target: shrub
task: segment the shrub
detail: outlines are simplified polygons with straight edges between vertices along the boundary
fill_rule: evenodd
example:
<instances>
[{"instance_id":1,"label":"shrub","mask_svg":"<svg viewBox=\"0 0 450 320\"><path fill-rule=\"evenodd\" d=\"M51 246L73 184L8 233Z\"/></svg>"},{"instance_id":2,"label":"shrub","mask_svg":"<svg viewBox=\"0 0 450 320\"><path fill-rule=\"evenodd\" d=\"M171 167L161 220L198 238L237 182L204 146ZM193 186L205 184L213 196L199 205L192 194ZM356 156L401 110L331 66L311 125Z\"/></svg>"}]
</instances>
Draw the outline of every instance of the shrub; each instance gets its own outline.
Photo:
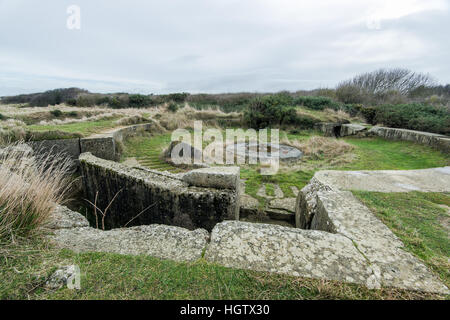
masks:
<instances>
[{"instance_id":1,"label":"shrub","mask_svg":"<svg viewBox=\"0 0 450 320\"><path fill-rule=\"evenodd\" d=\"M173 113L177 112L179 108L178 104L174 103L176 102L171 102L170 104L169 102L167 109L168 111Z\"/></svg>"},{"instance_id":2,"label":"shrub","mask_svg":"<svg viewBox=\"0 0 450 320\"><path fill-rule=\"evenodd\" d=\"M336 96L338 100L346 104L359 104L364 102L367 101L362 90L358 87L354 85L347 83L342 83L337 87L336 92Z\"/></svg>"},{"instance_id":3,"label":"shrub","mask_svg":"<svg viewBox=\"0 0 450 320\"><path fill-rule=\"evenodd\" d=\"M257 129L273 126L296 126L304 128L311 128L316 121L309 117L302 115L303 116L298 115L296 109L290 105L293 101L292 97L285 94L277 94L275 95L268 95L260 98L256 98L251 101L244 113L244 121L251 127Z\"/></svg>"},{"instance_id":4,"label":"shrub","mask_svg":"<svg viewBox=\"0 0 450 320\"><path fill-rule=\"evenodd\" d=\"M294 104L298 105L302 105L310 109L317 110L323 110L327 108L333 109L337 109L339 108L339 104L332 100L331 98L319 96L302 96L294 99Z\"/></svg>"},{"instance_id":5,"label":"shrub","mask_svg":"<svg viewBox=\"0 0 450 320\"><path fill-rule=\"evenodd\" d=\"M360 110L362 116L363 116L367 123L372 124L376 124L375 118L377 110L375 107L361 107Z\"/></svg>"},{"instance_id":6,"label":"shrub","mask_svg":"<svg viewBox=\"0 0 450 320\"><path fill-rule=\"evenodd\" d=\"M69 101L73 102L73 99L76 99L78 95L89 92L86 90L75 88L66 88L64 89L60 89L50 90L45 92L39 93L6 97L2 99L2 103L27 103L31 106L36 106L40 107L43 106L54 105L62 103Z\"/></svg>"},{"instance_id":7,"label":"shrub","mask_svg":"<svg viewBox=\"0 0 450 320\"><path fill-rule=\"evenodd\" d=\"M168 101L173 101L178 103L182 103L186 101L186 100L189 95L188 93L172 93L167 96Z\"/></svg>"},{"instance_id":8,"label":"shrub","mask_svg":"<svg viewBox=\"0 0 450 320\"><path fill-rule=\"evenodd\" d=\"M151 100L148 96L137 94L132 94L134 95L129 95L129 107L132 108L142 108L151 105L152 101Z\"/></svg>"},{"instance_id":9,"label":"shrub","mask_svg":"<svg viewBox=\"0 0 450 320\"><path fill-rule=\"evenodd\" d=\"M57 204L62 202L68 188L68 174L71 163L70 159L58 155L44 154L40 156L35 155L29 147L23 144L13 144L2 150L0 158L0 241L9 241L13 238L22 237L30 237L39 233L48 222Z\"/></svg>"},{"instance_id":10,"label":"shrub","mask_svg":"<svg viewBox=\"0 0 450 320\"><path fill-rule=\"evenodd\" d=\"M65 102L69 105L72 106L76 106L77 104L77 99L73 98L69 99Z\"/></svg>"},{"instance_id":11,"label":"shrub","mask_svg":"<svg viewBox=\"0 0 450 320\"><path fill-rule=\"evenodd\" d=\"M57 118L62 116L63 112L61 110L57 109L50 111L50 114Z\"/></svg>"},{"instance_id":12,"label":"shrub","mask_svg":"<svg viewBox=\"0 0 450 320\"><path fill-rule=\"evenodd\" d=\"M401 128L445 134L450 134L450 113L447 107L438 107L415 103L413 104L391 105L383 105L375 108L374 124L382 124L390 127Z\"/></svg>"},{"instance_id":13,"label":"shrub","mask_svg":"<svg viewBox=\"0 0 450 320\"><path fill-rule=\"evenodd\" d=\"M81 94L76 100L76 105L79 107L93 107L96 103L96 99L94 95L88 94Z\"/></svg>"},{"instance_id":14,"label":"shrub","mask_svg":"<svg viewBox=\"0 0 450 320\"><path fill-rule=\"evenodd\" d=\"M341 102L348 103L369 103L373 104L390 103L399 103L406 102L406 98L410 95L420 95L427 91L427 88L434 84L434 80L428 75L411 71L407 69L395 68L390 70L381 69L371 72L358 75L349 80L342 82L337 86L336 95Z\"/></svg>"},{"instance_id":15,"label":"shrub","mask_svg":"<svg viewBox=\"0 0 450 320\"><path fill-rule=\"evenodd\" d=\"M129 104L129 100L127 95L122 95L118 96L114 96L111 98L110 99L109 104L111 108L119 109L124 108L128 108Z\"/></svg>"}]
</instances>

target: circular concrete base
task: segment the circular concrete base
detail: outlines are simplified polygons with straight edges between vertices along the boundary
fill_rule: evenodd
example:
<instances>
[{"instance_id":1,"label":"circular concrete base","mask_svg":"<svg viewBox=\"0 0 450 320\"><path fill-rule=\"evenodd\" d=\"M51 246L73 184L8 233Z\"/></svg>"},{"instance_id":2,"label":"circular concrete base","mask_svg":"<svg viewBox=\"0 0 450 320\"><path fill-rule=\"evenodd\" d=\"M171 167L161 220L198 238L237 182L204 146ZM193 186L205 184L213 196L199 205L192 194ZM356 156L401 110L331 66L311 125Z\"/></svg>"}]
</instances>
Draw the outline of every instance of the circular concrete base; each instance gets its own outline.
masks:
<instances>
[{"instance_id":1,"label":"circular concrete base","mask_svg":"<svg viewBox=\"0 0 450 320\"><path fill-rule=\"evenodd\" d=\"M226 150L227 154L234 154L237 158L246 162L255 163L259 160L260 162L269 161L277 158L281 161L294 161L302 158L303 154L301 151L296 148L285 145L279 144L273 144L269 143L265 144L261 144L254 142L250 143L239 143L226 146Z\"/></svg>"}]
</instances>

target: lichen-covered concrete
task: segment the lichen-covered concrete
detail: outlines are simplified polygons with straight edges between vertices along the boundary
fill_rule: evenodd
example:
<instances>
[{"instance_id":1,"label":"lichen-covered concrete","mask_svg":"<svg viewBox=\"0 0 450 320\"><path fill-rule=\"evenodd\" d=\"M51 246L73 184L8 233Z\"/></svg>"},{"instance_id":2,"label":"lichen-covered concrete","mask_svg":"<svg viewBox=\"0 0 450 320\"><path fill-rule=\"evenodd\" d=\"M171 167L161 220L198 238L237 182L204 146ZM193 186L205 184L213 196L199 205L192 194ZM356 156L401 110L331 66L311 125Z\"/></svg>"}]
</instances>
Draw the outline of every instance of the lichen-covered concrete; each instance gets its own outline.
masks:
<instances>
[{"instance_id":1,"label":"lichen-covered concrete","mask_svg":"<svg viewBox=\"0 0 450 320\"><path fill-rule=\"evenodd\" d=\"M365 206L355 198L351 192L341 190L347 183L344 177L348 174L353 175L349 172L322 171L315 174L309 185L301 190L297 199L296 212L297 227L315 230L343 236L351 240L360 253L371 266L372 274L369 282L373 285L379 285L404 289L445 294L449 293L448 289L442 283L420 260L405 250L402 242ZM355 182L347 184L353 189L358 189L359 186L356 181L370 181L367 177L356 174ZM433 169L442 174L448 172L447 168ZM373 175L378 176L379 172L366 172L367 176ZM426 175L428 171L419 170L422 174ZM395 171L400 175L409 172Z\"/></svg>"},{"instance_id":2,"label":"lichen-covered concrete","mask_svg":"<svg viewBox=\"0 0 450 320\"><path fill-rule=\"evenodd\" d=\"M368 129L366 126L355 124L343 124L340 129L339 136L341 137L359 135L364 135Z\"/></svg>"},{"instance_id":3,"label":"lichen-covered concrete","mask_svg":"<svg viewBox=\"0 0 450 320\"><path fill-rule=\"evenodd\" d=\"M317 230L323 230L343 235L350 239L357 245L358 249L368 260L372 267L376 269L380 283L385 286L407 289L443 293L447 292L446 288L440 281L422 262L407 251L403 250L404 244L394 235L390 229L371 213L369 209L356 199L351 192L331 191L317 192L318 210L314 217L311 228ZM314 223L320 219L321 223Z\"/></svg>"},{"instance_id":4,"label":"lichen-covered concrete","mask_svg":"<svg viewBox=\"0 0 450 320\"><path fill-rule=\"evenodd\" d=\"M366 284L372 273L369 265L365 259L357 250L351 240L341 235L326 233L318 231L297 229L273 225L228 221L216 225L211 234L211 240L204 257L209 261L229 267L288 274L298 276Z\"/></svg>"},{"instance_id":5,"label":"lichen-covered concrete","mask_svg":"<svg viewBox=\"0 0 450 320\"><path fill-rule=\"evenodd\" d=\"M63 207L58 207L54 215L53 234L49 237L58 247L72 250L76 252L107 252L131 255L147 255L164 259L169 259L177 261L195 261L200 259L208 241L209 235L207 231L203 229L197 229L192 231L178 227L162 225L154 225L142 226L124 229L117 229L105 231L89 227L86 219L80 214Z\"/></svg>"},{"instance_id":6,"label":"lichen-covered concrete","mask_svg":"<svg viewBox=\"0 0 450 320\"><path fill-rule=\"evenodd\" d=\"M68 207L58 205L52 213L48 227L51 229L68 229L80 227L89 227L89 223L87 219L82 215L67 208Z\"/></svg>"},{"instance_id":7,"label":"lichen-covered concrete","mask_svg":"<svg viewBox=\"0 0 450 320\"><path fill-rule=\"evenodd\" d=\"M213 167L207 168L197 169L190 171L183 175L183 180L190 185L199 186L209 188L226 189L239 190L240 182L240 167Z\"/></svg>"},{"instance_id":8,"label":"lichen-covered concrete","mask_svg":"<svg viewBox=\"0 0 450 320\"><path fill-rule=\"evenodd\" d=\"M380 127L372 127L368 132L368 134L376 135L390 140L395 140L410 141L430 146L447 153L450 153L450 137L438 134L431 133L411 130L405 129L394 128Z\"/></svg>"}]
</instances>

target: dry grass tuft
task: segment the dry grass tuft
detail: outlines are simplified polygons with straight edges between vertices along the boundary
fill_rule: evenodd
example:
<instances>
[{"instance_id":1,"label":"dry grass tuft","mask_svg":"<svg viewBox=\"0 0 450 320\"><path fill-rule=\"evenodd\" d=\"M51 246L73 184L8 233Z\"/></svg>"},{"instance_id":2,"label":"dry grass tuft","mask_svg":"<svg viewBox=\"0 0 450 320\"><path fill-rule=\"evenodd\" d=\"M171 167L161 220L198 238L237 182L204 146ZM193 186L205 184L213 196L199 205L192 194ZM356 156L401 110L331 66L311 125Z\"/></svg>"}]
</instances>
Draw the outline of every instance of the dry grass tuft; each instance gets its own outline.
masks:
<instances>
[{"instance_id":1,"label":"dry grass tuft","mask_svg":"<svg viewBox=\"0 0 450 320\"><path fill-rule=\"evenodd\" d=\"M3 141L7 141L12 140L14 141L21 140L25 139L26 133L25 127L26 125L25 123L19 120L13 119L9 119L5 121L0 121L0 140Z\"/></svg>"},{"instance_id":2,"label":"dry grass tuft","mask_svg":"<svg viewBox=\"0 0 450 320\"><path fill-rule=\"evenodd\" d=\"M39 156L34 154L30 147L22 143L15 143L0 151L0 241L10 241L15 238L29 238L39 233L48 222L56 204L61 203L70 186L69 177L71 161L59 154L43 153Z\"/></svg>"},{"instance_id":3,"label":"dry grass tuft","mask_svg":"<svg viewBox=\"0 0 450 320\"><path fill-rule=\"evenodd\" d=\"M308 159L317 160L325 158L329 159L333 159L347 154L353 150L354 146L349 144L345 141L334 138L326 137L314 136L303 142L297 140L291 141L286 138L281 141L281 143L292 146L301 150Z\"/></svg>"},{"instance_id":4,"label":"dry grass tuft","mask_svg":"<svg viewBox=\"0 0 450 320\"><path fill-rule=\"evenodd\" d=\"M207 109L199 110L192 107L185 103L185 106L174 113L168 112L163 112L159 113L158 117L154 119L158 119L160 124L166 129L170 131L180 128L185 129L190 129L194 127L194 121L201 120L205 126L219 128L218 120L239 120L242 115L236 112L226 113L218 109Z\"/></svg>"}]
</instances>

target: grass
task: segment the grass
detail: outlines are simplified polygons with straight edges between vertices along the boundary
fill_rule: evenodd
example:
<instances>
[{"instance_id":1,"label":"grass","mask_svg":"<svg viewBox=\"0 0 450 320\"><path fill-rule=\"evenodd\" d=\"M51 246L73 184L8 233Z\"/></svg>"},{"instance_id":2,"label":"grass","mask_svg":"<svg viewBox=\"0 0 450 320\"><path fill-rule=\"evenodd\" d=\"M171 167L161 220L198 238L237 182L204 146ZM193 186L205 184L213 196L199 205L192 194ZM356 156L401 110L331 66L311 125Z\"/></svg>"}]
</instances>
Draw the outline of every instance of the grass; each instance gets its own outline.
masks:
<instances>
[{"instance_id":1,"label":"grass","mask_svg":"<svg viewBox=\"0 0 450 320\"><path fill-rule=\"evenodd\" d=\"M165 162L161 158L161 154L165 148L169 146L171 141L171 134L163 134L156 136L145 136L131 137L125 142L124 149L122 156L122 161L128 158L135 158L139 164L154 170L167 171L174 173L182 171L181 170Z\"/></svg>"},{"instance_id":2,"label":"grass","mask_svg":"<svg viewBox=\"0 0 450 320\"><path fill-rule=\"evenodd\" d=\"M401 239L405 245L406 249L415 255L427 264L431 269L437 273L445 284L450 287L450 246L449 229L450 215L449 211L450 203L450 194L413 192L405 193L379 193L373 192L353 191L354 195L357 197Z\"/></svg>"},{"instance_id":3,"label":"grass","mask_svg":"<svg viewBox=\"0 0 450 320\"><path fill-rule=\"evenodd\" d=\"M450 160L447 155L430 147L406 141L391 141L380 138L344 138L345 141L357 147L355 152L358 157L356 161L337 169L348 170L402 170L421 169L446 166L450 165Z\"/></svg>"},{"instance_id":4,"label":"grass","mask_svg":"<svg viewBox=\"0 0 450 320\"><path fill-rule=\"evenodd\" d=\"M202 260L192 263L181 263L144 256L129 256L107 253L83 253L79 254L66 250L58 250L42 242L32 244L11 246L8 251L9 255L3 251L0 257L0 299L125 299L129 300L140 299L195 299L199 300L222 299L248 299L252 300L275 299L299 300L304 299L419 299L440 298L436 296L391 289L370 290L362 286L331 281L317 280L260 272L227 268L215 265ZM66 288L56 291L47 290L43 284L57 268L57 266L77 264L81 271L81 290L73 291Z\"/></svg>"},{"instance_id":5,"label":"grass","mask_svg":"<svg viewBox=\"0 0 450 320\"><path fill-rule=\"evenodd\" d=\"M45 131L61 131L69 133L78 133L84 136L89 136L93 134L99 133L103 131L117 127L116 121L121 117L110 117L112 118L98 120L94 121L78 122L58 125L54 124L42 125L31 125L27 127L30 131L40 132Z\"/></svg>"},{"instance_id":6,"label":"grass","mask_svg":"<svg viewBox=\"0 0 450 320\"><path fill-rule=\"evenodd\" d=\"M259 174L256 167L244 166L246 167L241 167L241 179L245 179L246 187L245 192L249 195L259 200L260 204L262 207L266 204L267 200L266 198L258 196L257 193L261 186L261 185L266 184L266 195L273 195L273 188L272 184L278 184L286 197L296 197L291 189L292 185L300 189L306 185L313 176L314 172L297 170L298 171L280 173L270 176L264 176Z\"/></svg>"},{"instance_id":7,"label":"grass","mask_svg":"<svg viewBox=\"0 0 450 320\"><path fill-rule=\"evenodd\" d=\"M71 164L71 160L57 154L33 154L31 148L25 148L23 144L13 144L3 150L0 156L0 241L5 241L20 237L30 237L40 232L49 220L56 205L62 201L68 187L68 175Z\"/></svg>"},{"instance_id":8,"label":"grass","mask_svg":"<svg viewBox=\"0 0 450 320\"><path fill-rule=\"evenodd\" d=\"M429 147L410 142L398 141L390 141L379 138L347 138L342 140L356 147L351 152L356 156L351 162L347 163L334 165L330 164L330 159L307 160L300 163L300 165L293 168L282 166L278 174L271 176L263 176L259 174L257 166L245 166L241 168L241 178L246 180L246 193L259 200L262 206L267 200L256 195L261 185L261 184L274 183L279 185L286 197L290 197L294 196L291 189L292 185L299 189L303 188L310 180L316 171L325 169L332 170L404 170L421 169L446 166L450 165L450 159L444 154ZM305 141L309 137L308 133L300 133L298 134L286 134L290 140L294 140Z\"/></svg>"}]
</instances>

